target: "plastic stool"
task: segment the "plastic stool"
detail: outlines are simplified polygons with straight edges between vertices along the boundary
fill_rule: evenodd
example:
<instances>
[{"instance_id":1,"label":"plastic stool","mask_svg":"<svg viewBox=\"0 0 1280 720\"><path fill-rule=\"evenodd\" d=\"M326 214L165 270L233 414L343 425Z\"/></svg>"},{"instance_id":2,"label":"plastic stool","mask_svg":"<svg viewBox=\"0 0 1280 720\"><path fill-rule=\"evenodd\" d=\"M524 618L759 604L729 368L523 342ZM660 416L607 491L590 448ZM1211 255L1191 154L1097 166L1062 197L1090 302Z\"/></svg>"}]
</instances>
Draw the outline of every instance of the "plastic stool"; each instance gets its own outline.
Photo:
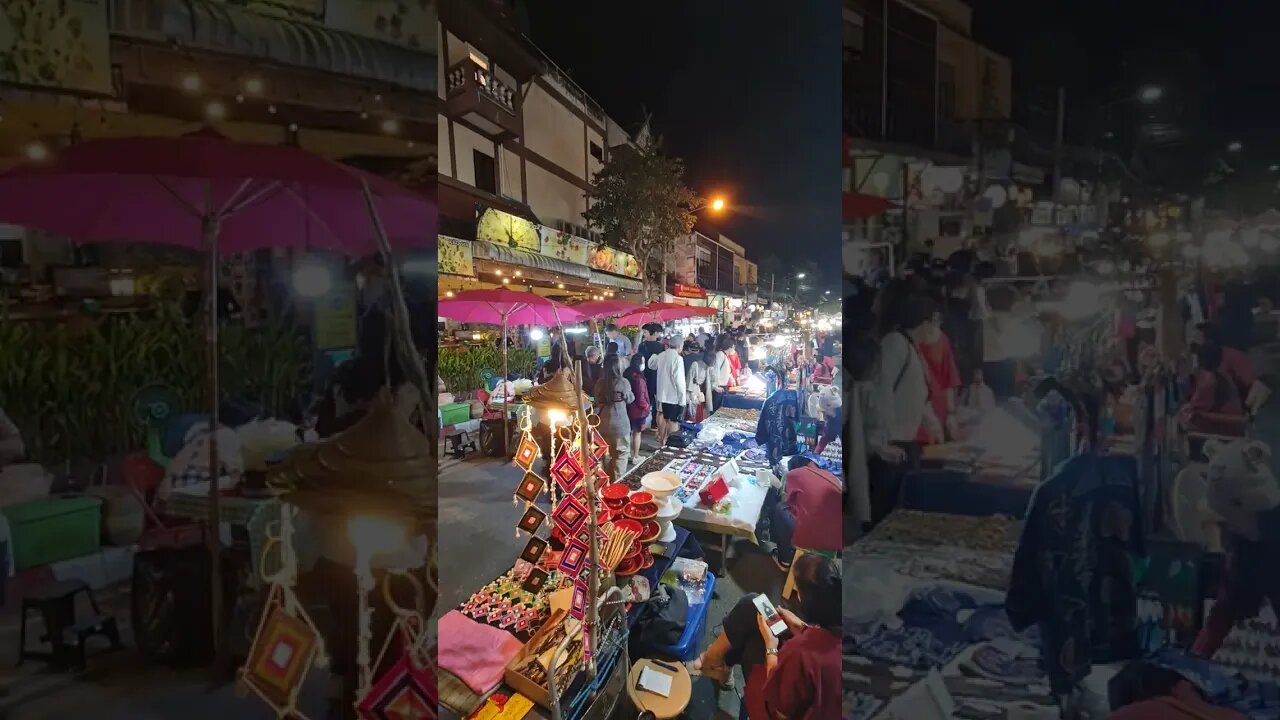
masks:
<instances>
[{"instance_id":1,"label":"plastic stool","mask_svg":"<svg viewBox=\"0 0 1280 720\"><path fill-rule=\"evenodd\" d=\"M100 635L108 639L112 650L121 650L122 645L115 617L103 616L91 588L83 580L64 580L47 585L23 599L19 643L18 666L28 659L43 660L60 669L74 668L83 669L86 665L85 642L89 637ZM45 634L39 639L49 644L49 650L28 650L27 645L27 620L31 611L38 611L44 620ZM77 621L75 603L76 596L85 593L93 612L92 616L82 621Z\"/></svg>"}]
</instances>

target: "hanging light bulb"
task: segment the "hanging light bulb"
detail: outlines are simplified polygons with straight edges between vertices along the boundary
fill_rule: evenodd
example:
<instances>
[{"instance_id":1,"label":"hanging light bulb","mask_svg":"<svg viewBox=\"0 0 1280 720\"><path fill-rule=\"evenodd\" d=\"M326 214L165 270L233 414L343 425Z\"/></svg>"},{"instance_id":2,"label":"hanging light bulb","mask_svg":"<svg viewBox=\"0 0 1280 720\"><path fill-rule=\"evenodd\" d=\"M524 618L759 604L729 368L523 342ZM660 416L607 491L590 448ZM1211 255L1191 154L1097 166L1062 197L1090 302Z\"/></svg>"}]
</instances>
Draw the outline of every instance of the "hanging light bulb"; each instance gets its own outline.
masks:
<instances>
[{"instance_id":1,"label":"hanging light bulb","mask_svg":"<svg viewBox=\"0 0 1280 720\"><path fill-rule=\"evenodd\" d=\"M206 104L205 109L205 114L208 119L215 121L220 121L225 119L227 115L227 109L224 103L215 99Z\"/></svg>"},{"instance_id":2,"label":"hanging light bulb","mask_svg":"<svg viewBox=\"0 0 1280 720\"><path fill-rule=\"evenodd\" d=\"M330 269L324 264L315 260L309 260L301 263L295 268L292 279L294 289L301 297L314 298L327 294L333 288L333 278Z\"/></svg>"},{"instance_id":3,"label":"hanging light bulb","mask_svg":"<svg viewBox=\"0 0 1280 720\"><path fill-rule=\"evenodd\" d=\"M189 73L182 78L180 82L182 89L187 92L192 94L200 92L203 87L203 82L201 77L194 73Z\"/></svg>"},{"instance_id":4,"label":"hanging light bulb","mask_svg":"<svg viewBox=\"0 0 1280 720\"><path fill-rule=\"evenodd\" d=\"M385 134L394 135L399 133L400 129L400 124L398 120L393 118L387 118L382 121L381 125L381 129Z\"/></svg>"},{"instance_id":5,"label":"hanging light bulb","mask_svg":"<svg viewBox=\"0 0 1280 720\"><path fill-rule=\"evenodd\" d=\"M453 291L446 291L445 295L446 295L447 298L451 298L455 296Z\"/></svg>"},{"instance_id":6,"label":"hanging light bulb","mask_svg":"<svg viewBox=\"0 0 1280 720\"><path fill-rule=\"evenodd\" d=\"M254 77L246 79L243 84L244 92L249 95L257 96L262 94L264 90L264 82L259 78Z\"/></svg>"},{"instance_id":7,"label":"hanging light bulb","mask_svg":"<svg viewBox=\"0 0 1280 720\"><path fill-rule=\"evenodd\" d=\"M24 154L28 160L35 162L42 162L48 159L50 154L47 146L44 143L36 141L28 144L24 149Z\"/></svg>"}]
</instances>

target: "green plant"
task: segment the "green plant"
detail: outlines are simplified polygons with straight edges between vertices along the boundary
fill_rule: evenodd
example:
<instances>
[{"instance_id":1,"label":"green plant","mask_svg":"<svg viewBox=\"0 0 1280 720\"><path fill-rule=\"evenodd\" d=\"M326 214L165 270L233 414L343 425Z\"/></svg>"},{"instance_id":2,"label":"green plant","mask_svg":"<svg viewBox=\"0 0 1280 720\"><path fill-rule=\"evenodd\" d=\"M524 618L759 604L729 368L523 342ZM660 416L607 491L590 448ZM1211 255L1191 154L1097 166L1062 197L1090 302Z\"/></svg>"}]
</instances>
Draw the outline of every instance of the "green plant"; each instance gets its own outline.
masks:
<instances>
[{"instance_id":1,"label":"green plant","mask_svg":"<svg viewBox=\"0 0 1280 720\"><path fill-rule=\"evenodd\" d=\"M438 372L448 391L452 393L463 393L475 390L482 386L484 372L487 371L500 376L502 368L502 357L500 348L489 345L477 345L458 348L440 348L438 356ZM534 351L529 349L508 349L508 370L527 377L532 374L536 359Z\"/></svg>"},{"instance_id":2,"label":"green plant","mask_svg":"<svg viewBox=\"0 0 1280 720\"><path fill-rule=\"evenodd\" d=\"M20 428L32 460L47 464L86 459L99 460L112 454L138 448L144 444L145 428L131 417L132 397L137 390L154 382L172 387L178 394L181 412L206 412L209 407L204 337L177 309L165 306L149 313L76 319L68 324L0 319L0 405ZM224 395L240 394L258 400L270 414L280 414L309 381L311 354L305 338L284 322L248 329L232 324L223 327L220 357L220 387Z\"/></svg>"}]
</instances>

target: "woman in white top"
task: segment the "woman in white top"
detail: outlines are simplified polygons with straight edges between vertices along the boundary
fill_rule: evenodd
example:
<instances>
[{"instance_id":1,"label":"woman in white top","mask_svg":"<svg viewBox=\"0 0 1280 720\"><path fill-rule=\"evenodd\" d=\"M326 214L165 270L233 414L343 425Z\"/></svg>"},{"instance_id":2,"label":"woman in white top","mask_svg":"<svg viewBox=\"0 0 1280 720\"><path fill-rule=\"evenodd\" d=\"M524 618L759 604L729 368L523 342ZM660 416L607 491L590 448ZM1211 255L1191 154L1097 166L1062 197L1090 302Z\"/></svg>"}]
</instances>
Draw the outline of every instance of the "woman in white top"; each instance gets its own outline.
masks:
<instances>
[{"instance_id":1,"label":"woman in white top","mask_svg":"<svg viewBox=\"0 0 1280 720\"><path fill-rule=\"evenodd\" d=\"M708 399L711 392L710 377L711 372L706 356L699 351L697 347L692 344L686 344L685 349L687 408L688 416L696 419L699 406L704 404Z\"/></svg>"},{"instance_id":2,"label":"woman in white top","mask_svg":"<svg viewBox=\"0 0 1280 720\"><path fill-rule=\"evenodd\" d=\"M914 444L922 426L930 437L941 438L941 427L929 404L930 392L925 364L914 343L923 340L934 313L934 304L926 297L917 296L908 299L900 318L898 329L885 335L880 344L880 381L882 424L887 429L890 441L900 444Z\"/></svg>"},{"instance_id":3,"label":"woman in white top","mask_svg":"<svg viewBox=\"0 0 1280 720\"><path fill-rule=\"evenodd\" d=\"M733 347L733 338L727 334L722 334L717 338L713 364L710 369L710 373L712 389L712 401L713 411L719 409L723 402L724 394L733 383L733 371L727 354L729 349Z\"/></svg>"}]
</instances>

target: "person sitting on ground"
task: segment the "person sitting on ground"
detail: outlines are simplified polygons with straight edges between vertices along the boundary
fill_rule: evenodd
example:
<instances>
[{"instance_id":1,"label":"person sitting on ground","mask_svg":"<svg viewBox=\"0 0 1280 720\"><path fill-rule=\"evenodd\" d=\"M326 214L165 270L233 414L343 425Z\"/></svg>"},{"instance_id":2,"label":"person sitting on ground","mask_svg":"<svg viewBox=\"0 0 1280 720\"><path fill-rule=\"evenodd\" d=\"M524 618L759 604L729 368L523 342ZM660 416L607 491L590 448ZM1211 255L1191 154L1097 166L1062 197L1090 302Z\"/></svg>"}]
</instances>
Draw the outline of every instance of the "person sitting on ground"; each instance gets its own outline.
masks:
<instances>
[{"instance_id":1,"label":"person sitting on ground","mask_svg":"<svg viewBox=\"0 0 1280 720\"><path fill-rule=\"evenodd\" d=\"M775 636L753 602L755 593L743 596L724 618L722 632L698 659L688 664L691 674L706 676L723 685L728 683L733 665L741 665L746 682L743 699L751 720L825 720L841 717L842 689L841 662L841 610L842 584L839 567L832 559L818 555L807 555L796 561L794 572L796 587L795 605L800 615L785 609L777 610L787 630L782 640Z\"/></svg>"},{"instance_id":2,"label":"person sitting on ground","mask_svg":"<svg viewBox=\"0 0 1280 720\"><path fill-rule=\"evenodd\" d=\"M842 549L842 507L843 487L839 478L827 471L820 468L808 457L797 455L790 458L781 501L772 504L770 515L772 536L777 548L772 553L774 561L783 572L789 571L798 549L834 553Z\"/></svg>"}]
</instances>

